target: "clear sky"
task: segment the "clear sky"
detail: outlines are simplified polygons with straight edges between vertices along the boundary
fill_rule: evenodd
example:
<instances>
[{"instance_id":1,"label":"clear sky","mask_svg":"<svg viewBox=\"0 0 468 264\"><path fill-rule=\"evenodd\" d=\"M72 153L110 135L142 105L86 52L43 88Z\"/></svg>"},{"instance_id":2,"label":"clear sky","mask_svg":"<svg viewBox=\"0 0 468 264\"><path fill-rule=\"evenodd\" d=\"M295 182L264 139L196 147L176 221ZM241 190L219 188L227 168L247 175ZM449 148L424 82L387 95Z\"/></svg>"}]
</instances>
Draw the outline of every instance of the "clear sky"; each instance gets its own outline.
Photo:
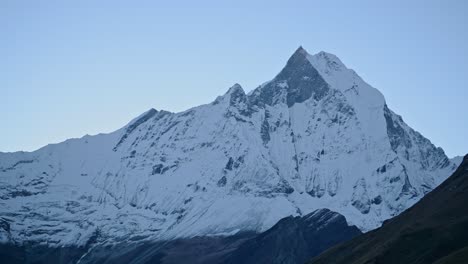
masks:
<instances>
[{"instance_id":1,"label":"clear sky","mask_svg":"<svg viewBox=\"0 0 468 264\"><path fill-rule=\"evenodd\" d=\"M461 0L417 1L172 1L84 1L43 1L1 0L0 6L0 151L34 150L47 144L59 142L69 138L116 130L141 113L151 108L179 111L212 101L237 81L247 91L272 78L279 72L296 48L301 45L312 54L322 50L335 54L349 67L354 69L365 80L384 94L390 108L402 116L407 123L446 151L449 156L468 153L468 120L467 116L468 94L468 1Z\"/></svg>"}]
</instances>

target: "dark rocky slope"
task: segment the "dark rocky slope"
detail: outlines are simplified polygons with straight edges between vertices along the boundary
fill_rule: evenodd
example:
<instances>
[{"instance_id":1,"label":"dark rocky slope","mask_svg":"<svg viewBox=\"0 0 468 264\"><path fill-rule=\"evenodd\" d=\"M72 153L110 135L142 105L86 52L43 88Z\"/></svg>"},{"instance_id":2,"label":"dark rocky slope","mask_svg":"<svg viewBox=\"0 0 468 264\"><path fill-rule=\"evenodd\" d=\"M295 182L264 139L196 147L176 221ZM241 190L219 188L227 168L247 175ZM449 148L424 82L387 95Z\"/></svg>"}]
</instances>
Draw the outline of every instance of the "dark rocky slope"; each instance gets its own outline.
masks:
<instances>
[{"instance_id":1,"label":"dark rocky slope","mask_svg":"<svg viewBox=\"0 0 468 264\"><path fill-rule=\"evenodd\" d=\"M293 263L303 263L308 259L319 254L330 247L337 244L348 240L361 234L361 232L357 227L348 225L344 216L326 209L320 209L302 217L288 217L281 220L274 226L270 229L254 238L247 241L225 259L223 263L257 263L271 263L269 264L280 263L284 264Z\"/></svg>"},{"instance_id":2,"label":"dark rocky slope","mask_svg":"<svg viewBox=\"0 0 468 264\"><path fill-rule=\"evenodd\" d=\"M242 233L227 237L199 237L179 239L165 242L141 243L123 243L111 246L90 246L79 248L70 247L52 248L43 246L31 245L16 246L10 245L0 245L0 263L45 263L79 263L83 264L98 263L110 263L114 264L127 263L162 263L166 264L187 263L301 263L332 246L361 234L360 230L354 226L349 226L343 216L327 209L321 209L302 217L287 217L281 220L270 229L260 234L250 233Z\"/></svg>"},{"instance_id":3,"label":"dark rocky slope","mask_svg":"<svg viewBox=\"0 0 468 264\"><path fill-rule=\"evenodd\" d=\"M461 164L454 174L415 205L396 217L385 222L382 227L358 237L348 242L339 245L327 251L321 255L311 260L310 263L317 264L325 263L330 264L335 263L358 264L415 263L435 263L439 264L456 263L468 263L468 155L466 155Z\"/></svg>"}]
</instances>

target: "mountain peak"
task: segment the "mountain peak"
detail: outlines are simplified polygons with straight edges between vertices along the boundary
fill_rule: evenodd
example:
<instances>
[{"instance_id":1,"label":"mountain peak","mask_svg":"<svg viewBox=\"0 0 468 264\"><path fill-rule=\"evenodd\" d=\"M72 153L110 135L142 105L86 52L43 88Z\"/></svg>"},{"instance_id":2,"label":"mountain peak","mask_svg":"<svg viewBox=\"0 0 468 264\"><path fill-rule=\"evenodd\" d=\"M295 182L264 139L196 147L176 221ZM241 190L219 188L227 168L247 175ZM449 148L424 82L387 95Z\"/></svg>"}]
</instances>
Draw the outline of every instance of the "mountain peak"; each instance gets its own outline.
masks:
<instances>
[{"instance_id":1,"label":"mountain peak","mask_svg":"<svg viewBox=\"0 0 468 264\"><path fill-rule=\"evenodd\" d=\"M310 54L301 46L299 46L294 53L293 56L296 54L304 56L306 56Z\"/></svg>"},{"instance_id":2,"label":"mountain peak","mask_svg":"<svg viewBox=\"0 0 468 264\"><path fill-rule=\"evenodd\" d=\"M311 55L301 46L299 46L296 50L291 56L288 60L285 68L297 68L301 67L305 65L310 65L308 58Z\"/></svg>"},{"instance_id":3,"label":"mountain peak","mask_svg":"<svg viewBox=\"0 0 468 264\"><path fill-rule=\"evenodd\" d=\"M284 68L277 74L273 80L261 86L253 93L254 97L251 101L255 103L260 102L263 104L272 105L279 103L286 103L290 107L297 103L301 103L312 97L316 100L319 100L325 96L329 90L329 86L310 62L310 55L301 45L288 60Z\"/></svg>"},{"instance_id":4,"label":"mountain peak","mask_svg":"<svg viewBox=\"0 0 468 264\"><path fill-rule=\"evenodd\" d=\"M346 68L346 67L339 58L335 55L324 51L321 51L309 57L309 60L317 67L324 67L329 68L334 70L338 70ZM317 66L320 65L322 66Z\"/></svg>"},{"instance_id":5,"label":"mountain peak","mask_svg":"<svg viewBox=\"0 0 468 264\"><path fill-rule=\"evenodd\" d=\"M225 95L240 94L244 94L245 96L245 92L240 84L236 83L232 86L231 86L225 94Z\"/></svg>"},{"instance_id":6,"label":"mountain peak","mask_svg":"<svg viewBox=\"0 0 468 264\"><path fill-rule=\"evenodd\" d=\"M299 46L296 50L291 56L288 61L289 64L289 62L300 61L306 61L307 59L310 55L302 46Z\"/></svg>"}]
</instances>

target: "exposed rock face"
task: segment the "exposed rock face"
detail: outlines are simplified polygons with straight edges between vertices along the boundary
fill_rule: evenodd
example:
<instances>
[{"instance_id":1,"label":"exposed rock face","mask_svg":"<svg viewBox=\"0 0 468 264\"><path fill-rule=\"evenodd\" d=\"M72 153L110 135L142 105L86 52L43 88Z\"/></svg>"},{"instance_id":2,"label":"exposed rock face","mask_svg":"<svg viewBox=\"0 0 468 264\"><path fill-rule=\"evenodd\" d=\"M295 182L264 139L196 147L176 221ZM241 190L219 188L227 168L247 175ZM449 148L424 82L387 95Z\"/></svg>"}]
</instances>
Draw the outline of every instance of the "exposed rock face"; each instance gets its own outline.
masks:
<instances>
[{"instance_id":1,"label":"exposed rock face","mask_svg":"<svg viewBox=\"0 0 468 264\"><path fill-rule=\"evenodd\" d=\"M330 91L330 87L320 75L318 71L314 68L308 59L308 54L301 46L292 56L288 61L284 69L275 77L274 81L268 83L261 89L255 91L257 95L250 97L252 104L262 106L266 105L271 106L278 104L286 104L287 107L291 107L296 103L302 103L311 98L313 98L316 102L322 100Z\"/></svg>"},{"instance_id":2,"label":"exposed rock face","mask_svg":"<svg viewBox=\"0 0 468 264\"><path fill-rule=\"evenodd\" d=\"M398 214L413 204L444 180L457 166L448 159L442 150L406 125L403 120L388 108L382 95L363 81L355 72L347 68L333 55L322 52L312 56L300 47L292 56L285 67L275 78L247 94L236 84L213 102L178 113L150 110L115 132L69 140L42 148L34 152L0 153L0 216L9 226L9 231L0 228L1 241L20 244L27 242L46 244L50 246L82 246L88 244L102 244L125 241L156 241L200 235L231 234L241 231L264 232L283 217L305 215L319 208L328 208L345 216L348 221L365 231L378 227L385 220Z\"/></svg>"}]
</instances>

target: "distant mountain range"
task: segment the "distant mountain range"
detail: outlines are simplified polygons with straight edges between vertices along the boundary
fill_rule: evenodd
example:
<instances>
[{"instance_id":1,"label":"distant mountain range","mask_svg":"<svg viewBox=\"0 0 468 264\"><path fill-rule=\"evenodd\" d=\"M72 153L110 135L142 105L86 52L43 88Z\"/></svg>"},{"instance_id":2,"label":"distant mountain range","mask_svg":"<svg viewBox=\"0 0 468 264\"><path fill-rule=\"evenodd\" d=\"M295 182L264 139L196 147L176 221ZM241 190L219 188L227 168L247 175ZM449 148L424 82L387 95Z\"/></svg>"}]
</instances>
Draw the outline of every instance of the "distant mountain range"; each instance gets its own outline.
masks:
<instances>
[{"instance_id":1,"label":"distant mountain range","mask_svg":"<svg viewBox=\"0 0 468 264\"><path fill-rule=\"evenodd\" d=\"M353 70L349 69L334 55L322 51L312 56L300 46L277 76L246 94L238 83L211 103L177 113L150 109L116 132L85 137L47 146L33 152L0 153L0 241L18 255L36 255L37 248L47 248L39 252L55 252L50 257L83 258L93 255L97 258L101 249L123 245L128 249L132 246L165 244L167 249L179 248L167 245L179 241L190 244L195 238L220 244L238 243L229 251L233 260L245 256L242 250L248 245L262 252L280 247L274 239L274 226L292 235L314 215L336 216L340 223L329 228L343 231L343 236L331 235L328 241L319 231L308 230L327 246L353 237L357 233L349 229L353 225L365 232L379 227L383 221L398 215L444 181L458 167L459 159L450 160L443 151L410 127L387 106L381 93L363 81ZM291 244L277 258L294 255L299 259L313 255L293 253ZM309 250L307 245L311 240L306 236L296 246ZM250 241L240 246L240 239Z\"/></svg>"}]
</instances>

